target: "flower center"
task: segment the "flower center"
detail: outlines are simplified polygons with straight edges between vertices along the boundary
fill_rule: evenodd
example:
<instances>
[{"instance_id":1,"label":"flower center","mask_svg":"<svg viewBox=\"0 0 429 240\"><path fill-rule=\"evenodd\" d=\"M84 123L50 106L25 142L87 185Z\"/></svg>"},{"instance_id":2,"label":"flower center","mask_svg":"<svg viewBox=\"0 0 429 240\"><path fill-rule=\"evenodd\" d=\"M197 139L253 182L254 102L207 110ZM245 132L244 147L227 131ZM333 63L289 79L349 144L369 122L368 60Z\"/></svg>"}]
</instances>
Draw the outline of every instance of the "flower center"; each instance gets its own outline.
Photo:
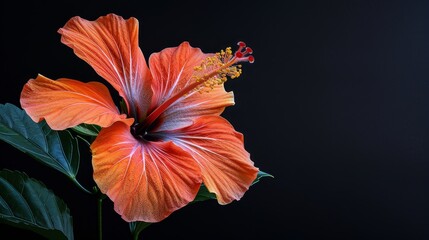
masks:
<instances>
[{"instance_id":1,"label":"flower center","mask_svg":"<svg viewBox=\"0 0 429 240\"><path fill-rule=\"evenodd\" d=\"M178 92L165 101L149 114L143 122L136 124L133 128L134 136L141 136L145 139L148 134L148 130L152 123L170 106L182 97L193 91L198 91L200 92L205 91L209 92L216 85L220 85L227 81L228 78L234 79L240 76L242 72L241 65L238 65L239 62L246 62L253 63L255 58L251 55L253 51L250 47L246 47L245 43L240 41L238 44L238 48L233 55L230 47L220 51L202 61L200 65L194 67L194 73L192 77L195 81Z\"/></svg>"},{"instance_id":2,"label":"flower center","mask_svg":"<svg viewBox=\"0 0 429 240\"><path fill-rule=\"evenodd\" d=\"M134 138L138 140L149 141L158 141L162 140L161 136L158 135L150 132L151 131L145 130L146 131L138 130L140 123L136 123L131 126L131 133L134 137Z\"/></svg>"}]
</instances>

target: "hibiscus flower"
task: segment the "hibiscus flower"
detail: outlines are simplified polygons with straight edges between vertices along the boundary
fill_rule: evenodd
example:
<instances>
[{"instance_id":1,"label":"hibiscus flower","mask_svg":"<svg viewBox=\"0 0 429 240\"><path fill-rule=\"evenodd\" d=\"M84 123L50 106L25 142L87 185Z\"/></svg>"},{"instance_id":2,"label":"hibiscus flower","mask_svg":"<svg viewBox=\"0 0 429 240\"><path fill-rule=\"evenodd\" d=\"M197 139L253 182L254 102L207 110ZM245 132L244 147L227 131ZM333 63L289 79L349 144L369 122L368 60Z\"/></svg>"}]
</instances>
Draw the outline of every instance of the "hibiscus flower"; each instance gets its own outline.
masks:
<instances>
[{"instance_id":1,"label":"hibiscus flower","mask_svg":"<svg viewBox=\"0 0 429 240\"><path fill-rule=\"evenodd\" d=\"M228 78L237 78L241 73L239 62L253 62L252 50L242 42L238 42L238 50L234 53L228 48L217 53L204 53L198 48L191 47L187 41L177 47L167 48L150 56L148 66L138 43L138 21L134 18L124 19L116 14L109 14L92 21L73 16L59 31L62 43L73 49L75 54L86 62L119 93L126 105L123 110L117 108L106 86L98 82L84 82L64 78L52 80L40 74L26 83L21 94L21 106L34 121L45 120L53 130L63 130L83 123L101 126L101 130L91 146L94 179L100 190L114 202L114 209L126 221L158 222L194 200L202 183L215 195L219 204L227 204L242 197L257 176L258 171L244 147L243 135L235 130L227 120L220 116L226 107L234 104L233 92L225 92L223 84Z\"/></svg>"}]
</instances>

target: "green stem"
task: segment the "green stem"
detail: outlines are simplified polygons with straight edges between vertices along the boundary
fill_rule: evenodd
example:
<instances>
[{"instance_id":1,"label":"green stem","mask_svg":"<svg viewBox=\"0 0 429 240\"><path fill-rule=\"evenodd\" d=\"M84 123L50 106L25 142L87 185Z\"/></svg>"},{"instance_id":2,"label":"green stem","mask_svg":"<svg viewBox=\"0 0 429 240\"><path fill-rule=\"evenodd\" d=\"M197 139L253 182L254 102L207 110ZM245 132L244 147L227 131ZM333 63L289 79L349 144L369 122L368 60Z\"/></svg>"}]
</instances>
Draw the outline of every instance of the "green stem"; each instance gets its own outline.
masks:
<instances>
[{"instance_id":1,"label":"green stem","mask_svg":"<svg viewBox=\"0 0 429 240\"><path fill-rule=\"evenodd\" d=\"M98 211L98 226L99 240L102 240L102 204L103 198L101 197L99 197L97 201L98 201L97 207Z\"/></svg>"},{"instance_id":2,"label":"green stem","mask_svg":"<svg viewBox=\"0 0 429 240\"><path fill-rule=\"evenodd\" d=\"M150 225L152 224L147 222L142 222L138 221L140 222L133 222L129 223L130 225L130 229L132 233L133 239L134 240L138 240L139 238L140 233L146 228Z\"/></svg>"}]
</instances>

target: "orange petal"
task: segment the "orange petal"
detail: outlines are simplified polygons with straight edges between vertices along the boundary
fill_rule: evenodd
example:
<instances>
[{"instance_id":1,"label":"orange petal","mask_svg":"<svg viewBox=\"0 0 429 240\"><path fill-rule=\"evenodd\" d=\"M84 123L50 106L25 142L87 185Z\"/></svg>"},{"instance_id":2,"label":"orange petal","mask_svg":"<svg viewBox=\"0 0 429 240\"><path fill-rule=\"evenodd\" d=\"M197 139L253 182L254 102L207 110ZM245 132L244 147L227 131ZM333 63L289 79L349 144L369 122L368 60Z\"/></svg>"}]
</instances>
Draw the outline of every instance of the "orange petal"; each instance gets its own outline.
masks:
<instances>
[{"instance_id":1,"label":"orange petal","mask_svg":"<svg viewBox=\"0 0 429 240\"><path fill-rule=\"evenodd\" d=\"M197 164L190 155L170 142L149 142L136 140L130 133L130 127L122 123L118 122L107 128L102 129L98 136L91 146L93 157L94 178L101 191L109 196L114 203L115 211L119 213L126 222L134 221L157 222L162 220L168 216L174 211L186 205L194 199L201 183L201 174Z\"/></svg>"},{"instance_id":2,"label":"orange petal","mask_svg":"<svg viewBox=\"0 0 429 240\"><path fill-rule=\"evenodd\" d=\"M194 119L203 116L212 115L219 116L224 110L226 106L234 105L234 97L232 92L225 93L223 85L217 85L210 93L202 93L194 92L183 98L172 105L164 112L159 116L154 125L153 131L167 131L181 128L192 124Z\"/></svg>"},{"instance_id":3,"label":"orange petal","mask_svg":"<svg viewBox=\"0 0 429 240\"><path fill-rule=\"evenodd\" d=\"M170 133L169 139L186 151L188 151L199 165L203 175L203 181L211 193L215 193L220 204L227 204L234 200L239 200L248 189L257 176L258 170L251 161L249 153L244 149L243 134L236 132L229 122L218 116L205 116L195 120L194 124L182 129Z\"/></svg>"},{"instance_id":4,"label":"orange petal","mask_svg":"<svg viewBox=\"0 0 429 240\"><path fill-rule=\"evenodd\" d=\"M133 18L126 20L119 16L113 14L109 14L94 21L89 21L78 17L74 17L67 22L65 26L58 31L62 36L61 41L74 50L75 54L92 66L98 74L109 82L119 93L126 101L128 109L130 115L141 120L146 116L147 111L151 98L152 92L150 88L151 76L142 52L138 44L138 23L137 19Z\"/></svg>"},{"instance_id":5,"label":"orange petal","mask_svg":"<svg viewBox=\"0 0 429 240\"><path fill-rule=\"evenodd\" d=\"M194 67L200 65L202 61L212 54L205 54L198 48L191 47L188 42L184 42L176 48L167 48L158 53L152 54L149 59L150 69L152 73L153 79L152 87L154 91L154 95L152 101L152 108L157 107L164 101L179 91L185 86L196 80L191 77L194 73ZM216 85L213 90L208 93L201 94L197 92L192 92L184 96L171 106L159 117L158 121L162 121L162 124L157 124L160 128L157 130L170 130L186 126L192 123L192 119L204 115L219 115L223 112L225 107L234 104L234 98L232 92L227 93L222 85Z\"/></svg>"},{"instance_id":6,"label":"orange petal","mask_svg":"<svg viewBox=\"0 0 429 240\"><path fill-rule=\"evenodd\" d=\"M60 79L55 81L40 75L35 79L30 79L25 85L21 93L21 106L34 121L38 122L44 119L53 130L62 130L72 127L82 123L95 124L105 128L117 121L123 121L130 125L133 123L133 119L126 119L126 115L120 115L113 101L107 88L103 84L96 82L83 83L79 81L68 79Z\"/></svg>"},{"instance_id":7,"label":"orange petal","mask_svg":"<svg viewBox=\"0 0 429 240\"><path fill-rule=\"evenodd\" d=\"M155 93L152 100L153 105L158 105L185 86L190 81L194 71L194 67L200 64L207 56L198 48L192 48L188 42L184 42L177 47L167 48L158 53L151 54L149 61L150 70L154 79L152 84L152 88Z\"/></svg>"}]
</instances>

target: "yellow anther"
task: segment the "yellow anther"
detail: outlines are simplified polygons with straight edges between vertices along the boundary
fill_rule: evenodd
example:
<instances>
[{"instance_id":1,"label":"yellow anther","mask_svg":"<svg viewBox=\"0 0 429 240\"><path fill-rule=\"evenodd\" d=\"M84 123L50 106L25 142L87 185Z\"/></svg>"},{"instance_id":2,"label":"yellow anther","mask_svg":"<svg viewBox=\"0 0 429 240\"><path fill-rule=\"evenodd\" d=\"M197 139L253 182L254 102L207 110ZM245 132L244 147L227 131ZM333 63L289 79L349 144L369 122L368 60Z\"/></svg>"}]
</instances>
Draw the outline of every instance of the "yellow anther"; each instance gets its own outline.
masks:
<instances>
[{"instance_id":1,"label":"yellow anther","mask_svg":"<svg viewBox=\"0 0 429 240\"><path fill-rule=\"evenodd\" d=\"M192 77L196 82L201 84L196 87L195 90L200 92L200 93L209 91L213 89L216 85L221 85L226 82L228 78L234 79L239 77L242 74L241 65L235 65L236 61L236 58L233 54L230 46L225 49L210 56L205 59L198 65L194 67L194 73Z\"/></svg>"}]
</instances>

